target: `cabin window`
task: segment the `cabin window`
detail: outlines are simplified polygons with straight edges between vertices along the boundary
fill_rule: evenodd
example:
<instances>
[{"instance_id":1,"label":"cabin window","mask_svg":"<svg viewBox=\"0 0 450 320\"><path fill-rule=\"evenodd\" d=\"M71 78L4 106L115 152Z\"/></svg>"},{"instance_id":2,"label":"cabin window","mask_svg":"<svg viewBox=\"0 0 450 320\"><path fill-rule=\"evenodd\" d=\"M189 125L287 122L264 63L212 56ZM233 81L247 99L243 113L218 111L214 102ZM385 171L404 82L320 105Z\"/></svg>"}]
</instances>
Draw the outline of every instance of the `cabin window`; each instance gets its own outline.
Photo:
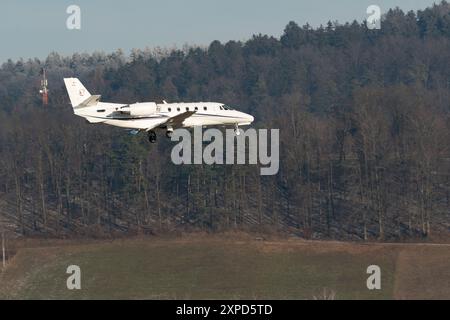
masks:
<instances>
[{"instance_id":1,"label":"cabin window","mask_svg":"<svg viewBox=\"0 0 450 320\"><path fill-rule=\"evenodd\" d=\"M178 106L177 111L180 111L180 108Z\"/></svg>"},{"instance_id":2,"label":"cabin window","mask_svg":"<svg viewBox=\"0 0 450 320\"><path fill-rule=\"evenodd\" d=\"M99 109L101 110L97 110L97 112L102 113L106 111L105 109Z\"/></svg>"},{"instance_id":3,"label":"cabin window","mask_svg":"<svg viewBox=\"0 0 450 320\"><path fill-rule=\"evenodd\" d=\"M203 108L206 112L207 108L205 105Z\"/></svg>"},{"instance_id":4,"label":"cabin window","mask_svg":"<svg viewBox=\"0 0 450 320\"><path fill-rule=\"evenodd\" d=\"M171 112L171 108L168 108L168 112Z\"/></svg>"},{"instance_id":5,"label":"cabin window","mask_svg":"<svg viewBox=\"0 0 450 320\"><path fill-rule=\"evenodd\" d=\"M198 111L198 107L194 107L196 108L193 110Z\"/></svg>"},{"instance_id":6,"label":"cabin window","mask_svg":"<svg viewBox=\"0 0 450 320\"><path fill-rule=\"evenodd\" d=\"M189 107L186 107L186 111L189 111Z\"/></svg>"}]
</instances>

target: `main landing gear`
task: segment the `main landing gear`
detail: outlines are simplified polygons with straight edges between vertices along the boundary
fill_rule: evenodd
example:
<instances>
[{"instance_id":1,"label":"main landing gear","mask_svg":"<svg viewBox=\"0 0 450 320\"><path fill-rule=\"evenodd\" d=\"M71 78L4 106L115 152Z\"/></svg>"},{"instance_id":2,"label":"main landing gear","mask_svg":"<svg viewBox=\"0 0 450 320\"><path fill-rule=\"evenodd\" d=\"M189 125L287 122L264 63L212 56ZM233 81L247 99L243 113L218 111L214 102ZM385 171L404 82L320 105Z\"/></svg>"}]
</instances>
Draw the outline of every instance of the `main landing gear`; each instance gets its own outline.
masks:
<instances>
[{"instance_id":1,"label":"main landing gear","mask_svg":"<svg viewBox=\"0 0 450 320\"><path fill-rule=\"evenodd\" d=\"M150 143L156 143L157 137L156 133L154 132L156 131L150 130L152 131L148 131L148 139Z\"/></svg>"},{"instance_id":2,"label":"main landing gear","mask_svg":"<svg viewBox=\"0 0 450 320\"><path fill-rule=\"evenodd\" d=\"M167 127L166 133L166 137L170 139L171 139L171 138L173 134L174 129L171 127Z\"/></svg>"},{"instance_id":3,"label":"main landing gear","mask_svg":"<svg viewBox=\"0 0 450 320\"><path fill-rule=\"evenodd\" d=\"M150 130L149 132L148 130L148 139L150 143L156 143L157 139L157 135L155 131L154 130ZM166 129L166 137L170 139L172 137L174 129L170 127Z\"/></svg>"}]
</instances>

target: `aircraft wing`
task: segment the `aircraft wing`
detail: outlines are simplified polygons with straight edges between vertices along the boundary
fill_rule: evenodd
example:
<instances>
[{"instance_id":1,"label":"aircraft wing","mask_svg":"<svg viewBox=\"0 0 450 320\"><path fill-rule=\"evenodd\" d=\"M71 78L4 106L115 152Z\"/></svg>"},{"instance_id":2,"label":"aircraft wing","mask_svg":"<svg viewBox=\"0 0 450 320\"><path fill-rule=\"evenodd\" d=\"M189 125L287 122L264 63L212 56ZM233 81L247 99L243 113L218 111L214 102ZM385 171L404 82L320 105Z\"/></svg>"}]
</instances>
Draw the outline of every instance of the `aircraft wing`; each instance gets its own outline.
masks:
<instances>
[{"instance_id":1,"label":"aircraft wing","mask_svg":"<svg viewBox=\"0 0 450 320\"><path fill-rule=\"evenodd\" d=\"M122 117L106 119L109 124L115 125L121 127L130 128L145 131L149 131L159 127L170 126L175 127L181 127L184 121L195 113L195 111L188 111L181 114L171 117L162 118L158 117L150 119L134 118L123 117L121 113ZM87 119L91 122L105 122L105 117L99 120L93 119ZM114 111L110 116L117 114ZM123 120L127 120L125 124Z\"/></svg>"},{"instance_id":2,"label":"aircraft wing","mask_svg":"<svg viewBox=\"0 0 450 320\"><path fill-rule=\"evenodd\" d=\"M163 124L168 125L175 127L181 127L184 121L185 120L197 112L195 111L187 111L183 113L182 113L170 118Z\"/></svg>"},{"instance_id":3,"label":"aircraft wing","mask_svg":"<svg viewBox=\"0 0 450 320\"><path fill-rule=\"evenodd\" d=\"M184 121L185 120L197 112L195 111L187 111L185 112L177 115L173 117L171 117L160 122L156 122L155 124L148 128L146 128L146 132L154 129L158 127L164 126L181 127Z\"/></svg>"}]
</instances>

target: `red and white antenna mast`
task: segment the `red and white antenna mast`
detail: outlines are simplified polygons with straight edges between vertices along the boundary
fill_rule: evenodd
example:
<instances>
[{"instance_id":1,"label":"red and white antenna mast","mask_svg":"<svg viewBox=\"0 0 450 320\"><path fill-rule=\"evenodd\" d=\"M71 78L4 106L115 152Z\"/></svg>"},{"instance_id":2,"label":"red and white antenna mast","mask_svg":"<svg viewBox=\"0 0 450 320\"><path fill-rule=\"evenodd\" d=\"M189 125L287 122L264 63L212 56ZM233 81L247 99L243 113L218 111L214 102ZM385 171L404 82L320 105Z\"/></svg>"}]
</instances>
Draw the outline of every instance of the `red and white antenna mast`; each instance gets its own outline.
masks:
<instances>
[{"instance_id":1,"label":"red and white antenna mast","mask_svg":"<svg viewBox=\"0 0 450 320\"><path fill-rule=\"evenodd\" d=\"M42 76L40 93L42 97L42 102L44 106L48 104L48 81L47 81L45 68L42 68L41 73Z\"/></svg>"}]
</instances>

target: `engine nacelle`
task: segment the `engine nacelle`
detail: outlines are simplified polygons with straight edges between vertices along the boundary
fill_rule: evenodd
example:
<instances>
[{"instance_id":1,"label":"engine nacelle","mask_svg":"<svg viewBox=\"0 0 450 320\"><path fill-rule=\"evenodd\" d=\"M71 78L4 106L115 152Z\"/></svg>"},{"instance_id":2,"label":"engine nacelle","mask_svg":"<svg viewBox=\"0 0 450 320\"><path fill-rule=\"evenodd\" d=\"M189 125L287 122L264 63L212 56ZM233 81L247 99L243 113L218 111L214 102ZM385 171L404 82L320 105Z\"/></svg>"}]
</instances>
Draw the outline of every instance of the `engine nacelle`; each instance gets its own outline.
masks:
<instances>
[{"instance_id":1,"label":"engine nacelle","mask_svg":"<svg viewBox=\"0 0 450 320\"><path fill-rule=\"evenodd\" d=\"M124 107L121 108L120 111L134 117L146 116L151 115L157 112L157 104L153 102L149 102L147 103L140 103L132 104L128 106Z\"/></svg>"}]
</instances>

